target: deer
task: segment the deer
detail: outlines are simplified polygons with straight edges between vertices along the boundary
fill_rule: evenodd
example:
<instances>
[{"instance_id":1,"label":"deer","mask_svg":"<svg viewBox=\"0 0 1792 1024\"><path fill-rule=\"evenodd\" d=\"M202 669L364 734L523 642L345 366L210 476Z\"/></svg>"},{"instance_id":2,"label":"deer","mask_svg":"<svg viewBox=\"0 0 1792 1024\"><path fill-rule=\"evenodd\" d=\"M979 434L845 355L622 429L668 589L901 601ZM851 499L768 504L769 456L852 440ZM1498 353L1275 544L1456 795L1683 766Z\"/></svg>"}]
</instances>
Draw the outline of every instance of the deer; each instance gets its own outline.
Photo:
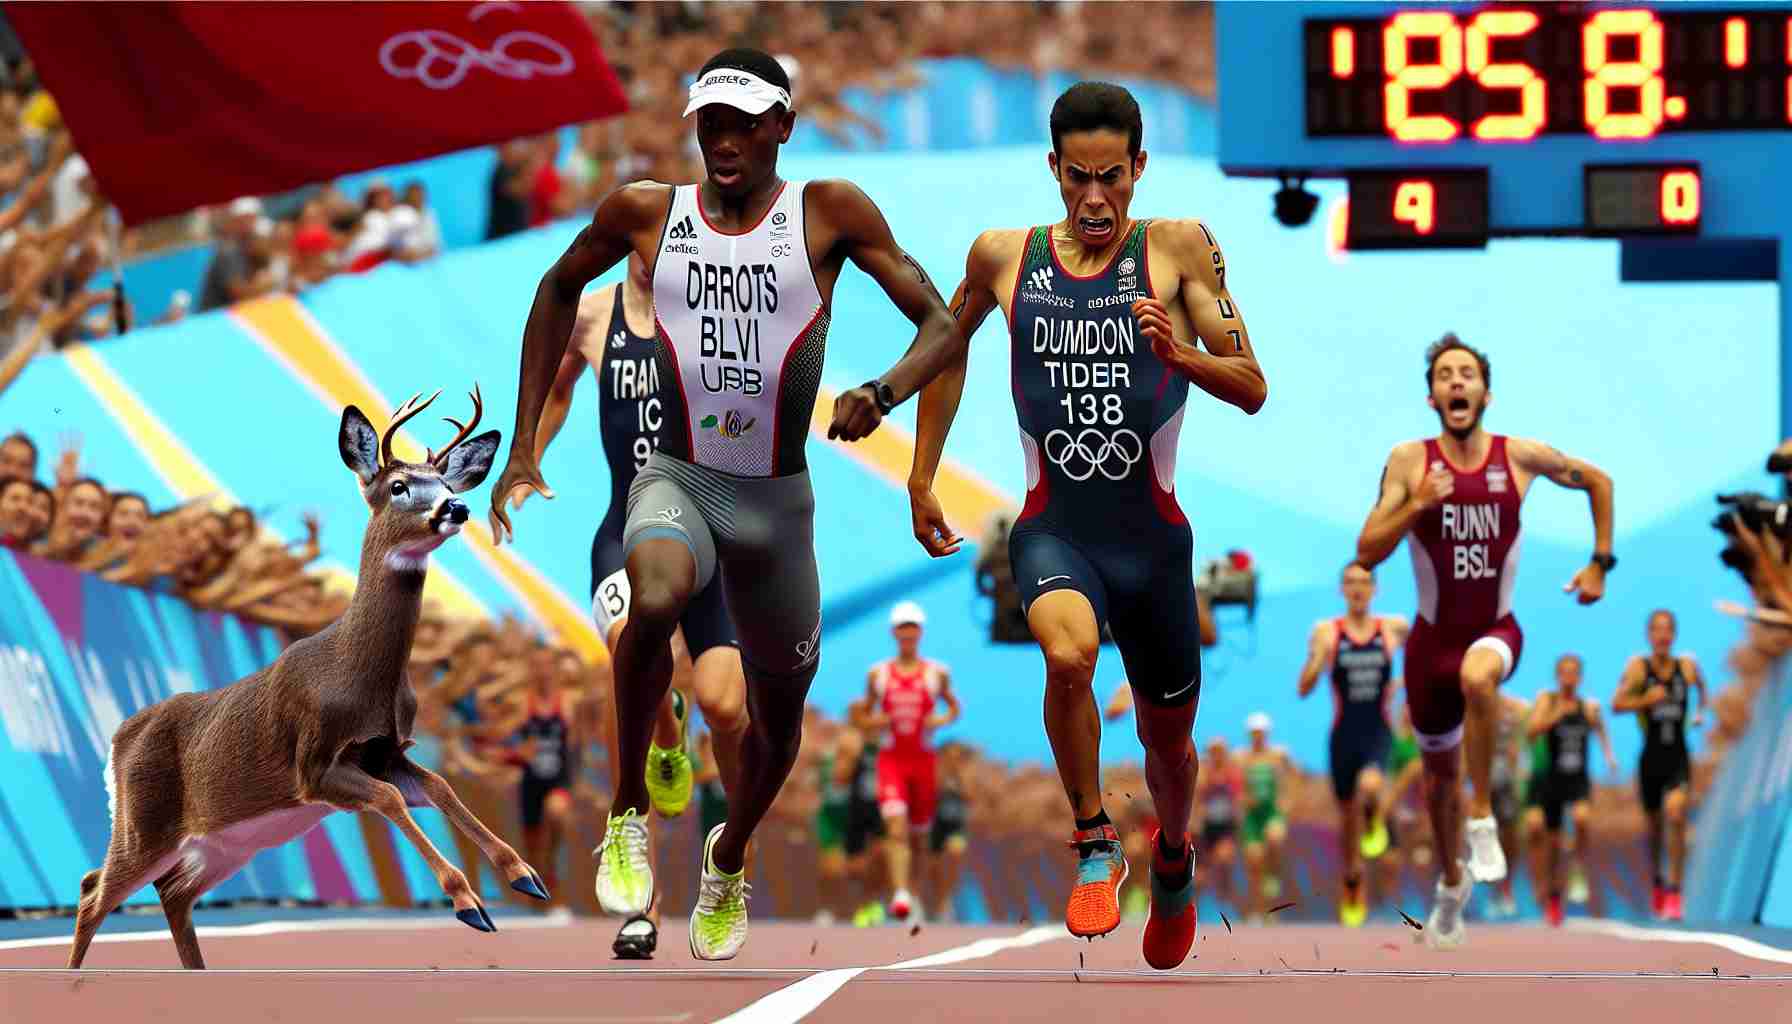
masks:
<instances>
[{"instance_id":1,"label":"deer","mask_svg":"<svg viewBox=\"0 0 1792 1024\"><path fill-rule=\"evenodd\" d=\"M342 616L319 632L293 643L269 666L217 690L178 694L131 715L115 732L105 772L112 831L104 865L82 877L69 969L80 969L99 924L136 890L154 883L183 968L204 969L191 911L202 895L238 871L257 852L299 837L333 813L373 811L390 821L421 854L464 924L486 933L497 928L462 872L448 862L413 821L408 808L434 806L478 847L516 891L545 902L550 897L540 875L468 810L443 778L408 759L418 702L407 673L430 553L460 531L470 511L456 496L478 486L488 474L501 438L498 430L471 437L483 411L477 383L469 422L443 417L459 431L446 447L415 464L394 459L391 444L398 429L436 400L415 395L396 411L382 436L353 404L342 413L337 446L369 509L354 596Z\"/></svg>"}]
</instances>

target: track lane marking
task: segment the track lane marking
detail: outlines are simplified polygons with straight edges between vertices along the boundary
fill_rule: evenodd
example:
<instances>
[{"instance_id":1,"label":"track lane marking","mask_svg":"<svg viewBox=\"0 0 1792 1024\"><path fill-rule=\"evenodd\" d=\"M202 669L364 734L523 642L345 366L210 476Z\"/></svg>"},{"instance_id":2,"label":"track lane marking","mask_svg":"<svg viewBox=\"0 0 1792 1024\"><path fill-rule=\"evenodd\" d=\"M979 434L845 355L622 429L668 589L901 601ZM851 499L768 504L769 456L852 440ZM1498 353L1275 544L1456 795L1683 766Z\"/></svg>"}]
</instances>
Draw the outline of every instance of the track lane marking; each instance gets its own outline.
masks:
<instances>
[{"instance_id":1,"label":"track lane marking","mask_svg":"<svg viewBox=\"0 0 1792 1024\"><path fill-rule=\"evenodd\" d=\"M1792 951L1776 948L1730 933L1644 928L1608 920L1567 921L1567 927L1571 930L1636 941L1676 944L1704 944L1714 946L1742 956L1773 963L1792 964Z\"/></svg>"}]
</instances>

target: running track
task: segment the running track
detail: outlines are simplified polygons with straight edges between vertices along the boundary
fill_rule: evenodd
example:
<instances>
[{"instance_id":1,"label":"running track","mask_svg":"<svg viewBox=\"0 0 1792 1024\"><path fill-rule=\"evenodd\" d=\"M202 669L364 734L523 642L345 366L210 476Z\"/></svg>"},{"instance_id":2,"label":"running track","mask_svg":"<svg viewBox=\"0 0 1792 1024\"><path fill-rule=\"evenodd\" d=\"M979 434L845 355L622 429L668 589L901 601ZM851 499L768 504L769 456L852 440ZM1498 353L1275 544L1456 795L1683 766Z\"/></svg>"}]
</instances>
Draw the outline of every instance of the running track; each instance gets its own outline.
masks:
<instances>
[{"instance_id":1,"label":"running track","mask_svg":"<svg viewBox=\"0 0 1792 1024\"><path fill-rule=\"evenodd\" d=\"M678 1024L722 1020L737 1024L807 1021L1039 1020L1199 1013L1205 1020L1386 1020L1435 1012L1456 1023L1559 1020L1594 1012L1628 1024L1681 1023L1721 1005L1729 1021L1771 1020L1792 1004L1792 953L1729 936L1633 929L1594 922L1553 933L1537 927L1471 927L1469 947L1446 955L1414 944L1415 931L1394 924L1351 931L1317 925L1205 931L1184 969L1166 975L1148 970L1139 958L1137 924L1091 944L1073 940L1058 925L1029 927L822 928L790 923L755 924L747 950L729 964L697 964L687 953L682 922L669 924L654 962L632 967L609 960L610 921L500 917L498 935L476 934L444 914L439 921L337 920L200 930L210 973L180 973L166 933L102 929L82 973L57 970L66 955L65 937L0 942L0 1019L30 1021L179 1019L187 1024L263 1019L322 1021L425 1020L447 1024Z\"/></svg>"}]
</instances>

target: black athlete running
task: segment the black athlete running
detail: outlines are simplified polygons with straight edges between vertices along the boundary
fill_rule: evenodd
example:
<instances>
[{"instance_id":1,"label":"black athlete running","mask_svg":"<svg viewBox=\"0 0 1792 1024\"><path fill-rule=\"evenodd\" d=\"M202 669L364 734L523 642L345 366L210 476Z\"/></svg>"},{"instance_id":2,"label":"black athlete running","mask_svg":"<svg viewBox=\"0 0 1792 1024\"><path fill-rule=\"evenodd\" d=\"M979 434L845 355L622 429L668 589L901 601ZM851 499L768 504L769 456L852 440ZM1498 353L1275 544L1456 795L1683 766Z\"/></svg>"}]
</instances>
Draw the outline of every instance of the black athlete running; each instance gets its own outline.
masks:
<instances>
[{"instance_id":1,"label":"black athlete running","mask_svg":"<svg viewBox=\"0 0 1792 1024\"><path fill-rule=\"evenodd\" d=\"M814 496L806 470L805 444L819 388L834 289L849 261L870 276L917 329L909 350L881 377L837 397L828 436L854 442L875 430L885 415L964 353L963 337L930 279L899 246L878 207L846 180L787 183L776 171L780 148L795 127L789 75L771 54L744 48L720 52L699 70L687 103L707 172L697 185L635 182L603 199L589 224L541 280L524 334L516 425L507 466L494 487L493 530L501 539L511 525L501 503L514 487L527 486L551 496L534 455L539 415L572 331L578 298L588 283L633 252L645 259L653 288L664 411L658 446L631 489L623 540L632 607L615 656L620 761L627 767L614 782L612 823L648 807L646 779L631 766L645 761L652 722L672 676L669 642L683 615L712 585L724 591L740 645L753 724L742 743L738 793L729 793L729 819L707 841L689 942L697 959L731 959L748 934L743 873L748 842L796 763L807 693L820 662L820 585L813 544ZM631 851L645 844L645 828L606 826L606 842L632 852L599 864L599 886L608 877L632 898L622 913L645 909L645 887L633 883L651 866Z\"/></svg>"},{"instance_id":2,"label":"black athlete running","mask_svg":"<svg viewBox=\"0 0 1792 1024\"><path fill-rule=\"evenodd\" d=\"M1542 841L1533 844L1533 871L1538 895L1544 899L1546 920L1557 927L1564 920L1559 865L1561 844L1560 835L1565 819L1573 818L1576 862L1585 865L1588 840L1590 783L1588 761L1590 734L1597 734L1603 747L1608 770L1615 775L1616 767L1597 701L1580 697L1578 690L1583 672L1582 658L1574 654L1563 654L1555 665L1557 689L1540 694L1530 720L1529 735L1546 739L1546 769L1542 778L1531 780L1538 790L1545 831Z\"/></svg>"},{"instance_id":3,"label":"black athlete running","mask_svg":"<svg viewBox=\"0 0 1792 1024\"><path fill-rule=\"evenodd\" d=\"M1163 970L1183 962L1193 941L1195 918L1188 830L1197 769L1191 735L1200 682L1199 629L1192 569L1193 533L1174 496L1175 453L1189 384L1252 414L1264 403L1267 389L1239 311L1226 288L1226 265L1210 229L1197 219L1136 221L1127 215L1134 187L1146 166L1140 110L1132 95L1117 85L1085 82L1063 93L1052 108L1050 165L1065 205L1065 217L1050 226L984 232L972 246L953 310L967 336L997 307L1007 312L1014 395L1029 485L1025 505L1012 530L1009 549L1028 622L1046 660L1045 725L1072 809L1081 861L1066 916L1067 928L1081 937L1108 933L1121 923L1118 890L1128 871L1118 836L1102 804L1099 777L1100 720L1090 688L1103 625L1110 627L1137 698L1137 725L1161 831L1154 856L1152 909L1144 937L1145 959ZM927 388L919 409L911 498L917 537L935 557L956 550L956 538L934 532L941 515L931 487L964 381L963 359Z\"/></svg>"},{"instance_id":4,"label":"black athlete running","mask_svg":"<svg viewBox=\"0 0 1792 1024\"><path fill-rule=\"evenodd\" d=\"M1690 771L1688 735L1690 691L1697 689L1699 709L1689 718L1692 728L1702 724L1706 694L1705 682L1693 655L1673 653L1678 624L1672 612L1661 608L1650 615L1647 626L1649 654L1634 656L1627 663L1611 708L1616 713L1634 712L1645 736L1636 779L1647 818L1652 886L1652 912L1656 917L1674 921L1683 918L1680 888L1686 848Z\"/></svg>"}]
</instances>

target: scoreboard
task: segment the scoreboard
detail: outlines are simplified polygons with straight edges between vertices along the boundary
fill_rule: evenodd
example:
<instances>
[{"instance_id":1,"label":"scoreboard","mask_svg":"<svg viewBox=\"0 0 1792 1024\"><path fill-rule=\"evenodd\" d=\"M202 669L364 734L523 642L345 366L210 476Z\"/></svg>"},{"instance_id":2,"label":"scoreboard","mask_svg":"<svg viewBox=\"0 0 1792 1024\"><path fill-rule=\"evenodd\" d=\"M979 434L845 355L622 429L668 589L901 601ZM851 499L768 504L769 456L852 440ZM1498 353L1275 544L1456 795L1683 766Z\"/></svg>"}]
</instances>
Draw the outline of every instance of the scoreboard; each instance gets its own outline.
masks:
<instances>
[{"instance_id":1,"label":"scoreboard","mask_svg":"<svg viewBox=\"0 0 1792 1024\"><path fill-rule=\"evenodd\" d=\"M1354 251L1484 247L1490 239L1537 237L1619 238L1628 268L1645 266L1647 280L1792 279L1792 195L1778 171L1792 164L1792 3L1737 0L1572 3L1414 3L1317 1L1216 4L1219 165L1226 174L1283 179L1343 178L1349 187L1343 244ZM1781 297L1782 365L1792 369L1792 298ZM1792 375L1782 381L1781 420L1792 435ZM1746 266L1710 257L1720 247L1752 254Z\"/></svg>"}]
</instances>

